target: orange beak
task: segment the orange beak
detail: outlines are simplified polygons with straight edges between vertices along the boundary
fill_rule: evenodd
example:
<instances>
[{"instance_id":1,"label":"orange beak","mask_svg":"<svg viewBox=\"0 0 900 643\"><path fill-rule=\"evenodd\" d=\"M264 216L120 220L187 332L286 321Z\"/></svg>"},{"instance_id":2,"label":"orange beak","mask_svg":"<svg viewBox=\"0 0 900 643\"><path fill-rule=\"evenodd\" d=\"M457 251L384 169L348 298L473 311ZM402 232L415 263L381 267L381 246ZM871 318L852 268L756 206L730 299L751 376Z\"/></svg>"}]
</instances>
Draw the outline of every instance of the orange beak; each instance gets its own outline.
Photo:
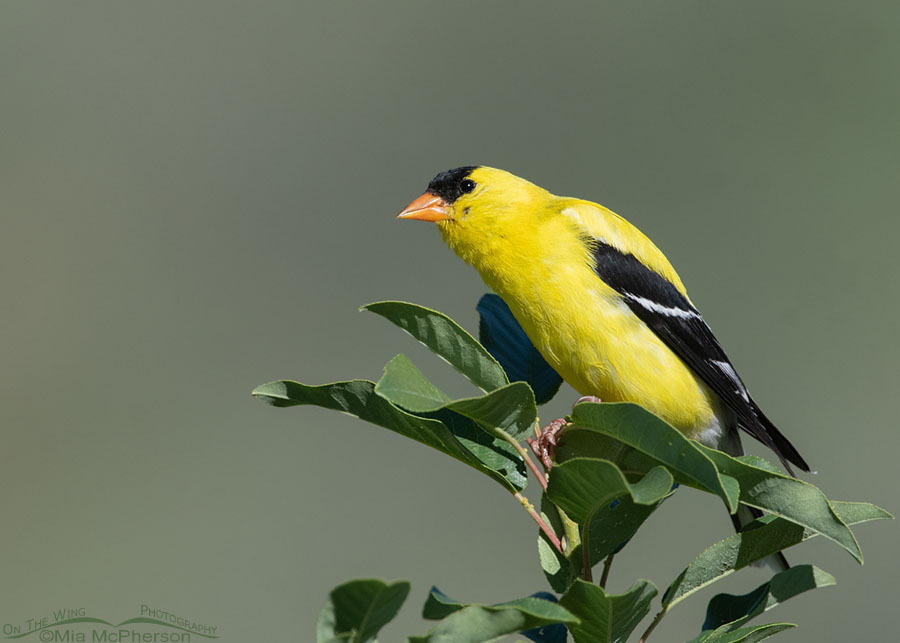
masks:
<instances>
[{"instance_id":1,"label":"orange beak","mask_svg":"<svg viewBox=\"0 0 900 643\"><path fill-rule=\"evenodd\" d=\"M401 219L408 219L435 222L451 219L450 208L441 197L426 192L408 205L397 217Z\"/></svg>"}]
</instances>

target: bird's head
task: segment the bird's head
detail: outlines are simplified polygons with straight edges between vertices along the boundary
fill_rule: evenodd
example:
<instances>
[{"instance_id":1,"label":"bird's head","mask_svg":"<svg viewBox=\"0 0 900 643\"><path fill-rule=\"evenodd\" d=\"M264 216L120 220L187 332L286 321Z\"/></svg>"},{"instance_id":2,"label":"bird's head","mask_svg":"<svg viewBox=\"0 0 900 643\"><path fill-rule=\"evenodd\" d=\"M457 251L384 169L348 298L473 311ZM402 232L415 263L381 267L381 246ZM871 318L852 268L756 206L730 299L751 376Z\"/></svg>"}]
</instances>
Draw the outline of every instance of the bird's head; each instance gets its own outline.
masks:
<instances>
[{"instance_id":1,"label":"bird's head","mask_svg":"<svg viewBox=\"0 0 900 643\"><path fill-rule=\"evenodd\" d=\"M548 191L505 171L483 166L464 166L442 172L432 179L423 195L413 201L399 214L398 218L435 222L451 248L466 261L477 264L479 258L500 244L509 243L515 236L523 231L536 229L542 217L548 216L550 211L546 206L553 197Z\"/></svg>"}]
</instances>

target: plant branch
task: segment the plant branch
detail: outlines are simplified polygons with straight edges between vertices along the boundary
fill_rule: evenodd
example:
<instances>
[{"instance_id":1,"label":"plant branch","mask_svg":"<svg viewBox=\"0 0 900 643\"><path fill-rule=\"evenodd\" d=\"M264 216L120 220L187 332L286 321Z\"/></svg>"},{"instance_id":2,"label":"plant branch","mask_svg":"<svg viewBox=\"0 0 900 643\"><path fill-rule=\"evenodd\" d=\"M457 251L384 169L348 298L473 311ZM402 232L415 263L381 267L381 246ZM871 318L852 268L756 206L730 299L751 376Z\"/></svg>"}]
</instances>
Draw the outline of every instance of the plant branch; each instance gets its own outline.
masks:
<instances>
[{"instance_id":1,"label":"plant branch","mask_svg":"<svg viewBox=\"0 0 900 643\"><path fill-rule=\"evenodd\" d=\"M560 554L564 553L559 537L554 532L550 526L537 512L529 500L523 496L519 491L514 494L515 497L538 525L542 531L554 547Z\"/></svg>"},{"instance_id":2,"label":"plant branch","mask_svg":"<svg viewBox=\"0 0 900 643\"><path fill-rule=\"evenodd\" d=\"M654 619L640 638L639 643L644 643L651 633L659 623L667 611L667 607L663 607L660 611L654 618Z\"/></svg>"},{"instance_id":3,"label":"plant branch","mask_svg":"<svg viewBox=\"0 0 900 643\"><path fill-rule=\"evenodd\" d=\"M599 584L601 588L605 589L614 555L615 554L609 554L605 560Z\"/></svg>"},{"instance_id":4,"label":"plant branch","mask_svg":"<svg viewBox=\"0 0 900 643\"><path fill-rule=\"evenodd\" d=\"M506 441L513 447L534 475L538 483L541 485L542 489L546 490L547 486L547 480L544 474L532 459L530 454L527 449L518 442L510 435L501 429L495 427L495 431Z\"/></svg>"},{"instance_id":5,"label":"plant branch","mask_svg":"<svg viewBox=\"0 0 900 643\"><path fill-rule=\"evenodd\" d=\"M530 468L536 479L543 489L547 490L547 478L533 460L528 452L523 447L520 454L525 461L526 465Z\"/></svg>"},{"instance_id":6,"label":"plant branch","mask_svg":"<svg viewBox=\"0 0 900 643\"><path fill-rule=\"evenodd\" d=\"M582 553L582 562L583 568L582 573L584 581L591 583L592 582L592 570L590 558L589 537L590 533L590 520L588 519L582 527L581 543Z\"/></svg>"}]
</instances>

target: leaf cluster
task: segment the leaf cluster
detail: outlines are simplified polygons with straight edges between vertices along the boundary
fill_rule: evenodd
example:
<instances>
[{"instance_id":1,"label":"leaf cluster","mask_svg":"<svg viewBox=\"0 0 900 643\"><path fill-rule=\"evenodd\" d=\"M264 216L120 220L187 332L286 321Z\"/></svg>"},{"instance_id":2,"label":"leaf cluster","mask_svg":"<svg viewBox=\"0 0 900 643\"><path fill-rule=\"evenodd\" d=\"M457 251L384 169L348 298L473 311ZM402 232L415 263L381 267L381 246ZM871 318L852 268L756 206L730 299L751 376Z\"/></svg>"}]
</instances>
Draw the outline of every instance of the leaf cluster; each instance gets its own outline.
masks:
<instances>
[{"instance_id":1,"label":"leaf cluster","mask_svg":"<svg viewBox=\"0 0 900 643\"><path fill-rule=\"evenodd\" d=\"M872 504L829 500L817 487L782 473L759 457L732 457L688 439L664 421L635 404L578 404L573 410L553 469L544 479L522 444L538 424L538 404L551 399L561 381L534 349L500 299L488 294L480 303L482 343L442 313L410 303L388 301L362 307L399 326L465 376L480 393L454 400L429 381L404 354L391 359L378 382L355 380L312 386L292 381L275 381L260 386L252 393L276 406L314 405L348 413L434 448L491 478L524 505L541 527L538 540L539 561L551 587L559 596L546 592L495 605L461 603L432 588L422 616L439 622L425 636L409 638L410 643L446 641L489 641L518 631L535 642L560 643L570 635L578 643L626 642L649 612L660 590L651 580L638 579L625 594L608 595L604 584L614 555L621 551L655 510L681 486L716 496L731 515L752 508L763 514L738 533L704 549L663 591L657 613L640 640L646 639L668 611L693 594L744 567L764 560L811 537L824 536L862 563L862 553L850 525L891 516ZM748 621L800 593L835 583L833 576L812 565L800 565L774 575L769 581L743 596L715 595L709 602L700 635L690 643L752 642L767 638L794 625L781 623L747 626ZM409 583L366 579L348 582L332 591L317 625L317 641L375 641L379 630L395 616L409 591ZM521 494L527 482L528 464L544 488L539 514ZM591 569L602 561L604 565L602 580L594 584Z\"/></svg>"}]
</instances>

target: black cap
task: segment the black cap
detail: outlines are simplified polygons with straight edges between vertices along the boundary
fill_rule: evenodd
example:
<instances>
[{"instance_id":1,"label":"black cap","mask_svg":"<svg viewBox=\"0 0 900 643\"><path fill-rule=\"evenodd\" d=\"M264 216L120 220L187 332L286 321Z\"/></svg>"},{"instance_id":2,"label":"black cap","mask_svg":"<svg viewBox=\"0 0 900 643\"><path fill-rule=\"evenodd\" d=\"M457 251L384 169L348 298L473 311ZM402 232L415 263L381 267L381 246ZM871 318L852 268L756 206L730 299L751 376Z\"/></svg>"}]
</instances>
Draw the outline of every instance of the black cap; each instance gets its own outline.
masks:
<instances>
[{"instance_id":1,"label":"black cap","mask_svg":"<svg viewBox=\"0 0 900 643\"><path fill-rule=\"evenodd\" d=\"M440 173L432 179L428 185L427 192L441 197L447 204L451 204L457 200L462 194L471 190L471 188L467 190L461 185L467 178L471 172L481 166L463 166L448 170Z\"/></svg>"}]
</instances>

